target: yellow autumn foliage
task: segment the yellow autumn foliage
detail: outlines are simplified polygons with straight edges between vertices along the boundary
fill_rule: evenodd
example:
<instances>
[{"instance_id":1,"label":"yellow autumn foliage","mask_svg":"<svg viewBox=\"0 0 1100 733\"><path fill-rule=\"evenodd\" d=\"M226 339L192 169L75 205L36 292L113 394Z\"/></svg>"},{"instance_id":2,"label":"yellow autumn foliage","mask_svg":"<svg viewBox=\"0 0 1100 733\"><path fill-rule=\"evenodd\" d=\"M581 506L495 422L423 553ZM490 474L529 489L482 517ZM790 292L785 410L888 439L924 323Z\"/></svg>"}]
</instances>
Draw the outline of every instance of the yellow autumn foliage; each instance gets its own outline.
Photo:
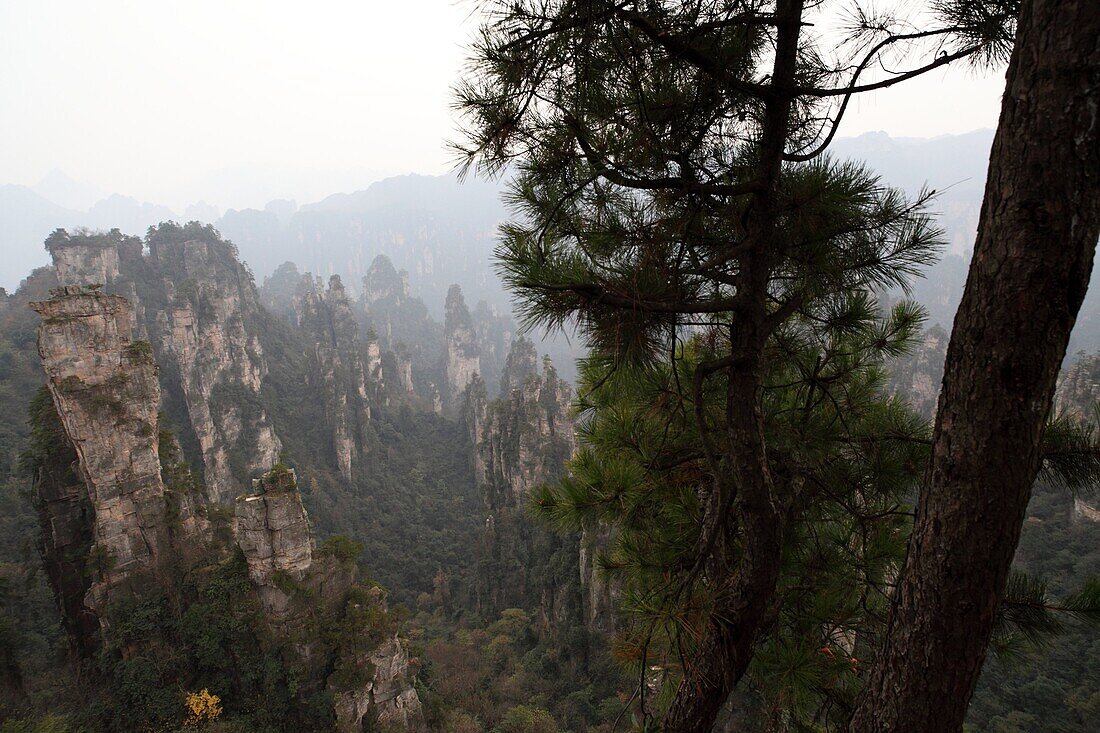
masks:
<instances>
[{"instance_id":1,"label":"yellow autumn foliage","mask_svg":"<svg viewBox=\"0 0 1100 733\"><path fill-rule=\"evenodd\" d=\"M202 726L210 722L216 721L220 717L222 710L220 697L211 693L205 688L200 692L196 693L192 692L186 695L186 704L187 713L184 723L188 726Z\"/></svg>"}]
</instances>

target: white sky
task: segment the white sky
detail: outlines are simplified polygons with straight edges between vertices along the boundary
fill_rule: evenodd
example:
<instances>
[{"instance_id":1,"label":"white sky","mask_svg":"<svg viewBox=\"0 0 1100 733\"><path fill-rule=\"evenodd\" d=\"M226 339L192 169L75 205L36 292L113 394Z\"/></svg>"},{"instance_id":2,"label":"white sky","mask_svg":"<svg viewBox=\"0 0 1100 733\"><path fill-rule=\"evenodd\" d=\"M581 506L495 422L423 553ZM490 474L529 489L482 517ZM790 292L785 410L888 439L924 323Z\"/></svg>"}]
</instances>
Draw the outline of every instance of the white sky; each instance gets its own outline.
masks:
<instances>
[{"instance_id":1,"label":"white sky","mask_svg":"<svg viewBox=\"0 0 1100 733\"><path fill-rule=\"evenodd\" d=\"M241 0L0 0L0 183L33 184L53 168L108 192L118 192L178 208L201 198L224 207L258 206L279 195L309 202L331 192L361 188L381 176L406 172L441 173L449 168L443 141L453 133L449 91L462 69L463 46L473 29L471 0L316 0L297 2ZM995 126L1004 72L979 77L962 69L937 73L858 101L841 130L843 136L881 129L895 136L933 136Z\"/></svg>"}]
</instances>

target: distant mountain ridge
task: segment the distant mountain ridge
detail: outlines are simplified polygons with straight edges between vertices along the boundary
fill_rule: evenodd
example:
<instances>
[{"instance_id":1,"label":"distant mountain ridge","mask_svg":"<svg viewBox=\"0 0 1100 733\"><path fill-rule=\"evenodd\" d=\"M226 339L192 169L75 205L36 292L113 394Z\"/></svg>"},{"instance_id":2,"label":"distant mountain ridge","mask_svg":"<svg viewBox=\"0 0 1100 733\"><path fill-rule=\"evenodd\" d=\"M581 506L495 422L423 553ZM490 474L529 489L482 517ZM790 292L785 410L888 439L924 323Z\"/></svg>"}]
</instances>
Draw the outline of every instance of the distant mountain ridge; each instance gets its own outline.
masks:
<instances>
[{"instance_id":1,"label":"distant mountain ridge","mask_svg":"<svg viewBox=\"0 0 1100 733\"><path fill-rule=\"evenodd\" d=\"M473 179L460 184L456 176L411 175L384 179L356 192L333 194L320 201L298 207L293 201L273 200L263 209L230 209L220 216L217 208L202 202L187 207L185 218L213 224L239 247L242 258L259 277L272 273L283 261L294 260L306 270L322 275L342 274L355 290L376 254L387 254L399 269L408 270L413 285L424 292L430 307L440 311L447 286L456 282L471 291L483 291L489 303L507 311L507 297L489 272L496 227L505 217L497 184ZM49 263L41 242L56 228L107 230L117 228L127 234L140 235L161 221L181 219L172 209L116 194L100 200L84 212L51 202L31 187L13 184L0 187L0 247L9 255L0 262L0 286L12 290L33 268Z\"/></svg>"},{"instance_id":2,"label":"distant mountain ridge","mask_svg":"<svg viewBox=\"0 0 1100 733\"><path fill-rule=\"evenodd\" d=\"M284 261L293 260L304 270L325 276L339 274L355 290L376 255L385 254L398 270L407 270L411 287L422 294L431 312L440 313L447 289L453 282L504 311L509 309L509 300L490 268L497 227L507 214L499 199L500 188L494 183L473 179L460 183L455 175L439 176L410 175L385 179L357 192L337 194L279 215L270 204L262 211L251 209L227 211L215 226L238 246L242 257L258 275L270 273Z\"/></svg>"},{"instance_id":3,"label":"distant mountain ridge","mask_svg":"<svg viewBox=\"0 0 1100 733\"><path fill-rule=\"evenodd\" d=\"M16 257L0 263L0 285L12 289L29 270L29 264L47 264L41 241L56 227L120 228L124 233L141 235L147 227L166 219L194 220L214 224L238 244L243 258L260 278L268 274L289 258L319 273L344 275L354 287L360 273L377 253L389 255L399 268L408 269L414 282L441 267L459 266L459 271L487 261L493 246L496 224L507 216L500 199L500 184L471 178L460 184L455 175L431 176L414 174L384 178L356 191L332 194L316 202L301 204L275 199L262 208L230 208L224 211L201 201L180 211L117 194L106 196L94 187L77 181L54 169L35 186L0 185L0 244ZM892 137L880 131L834 141L831 152L835 157L863 159L889 183L914 193L925 183L940 191L938 200L953 238L952 252L966 253L977 215L972 205L979 204L992 130L981 131L929 139ZM424 224L450 229L455 226L478 241L470 241L476 263L454 258L428 243L429 253L401 253L398 249L430 239L431 233L417 229ZM360 251L367 243L379 247L363 261ZM301 262L300 247L309 247L310 263ZM389 231L395 241L387 241L381 230ZM437 297L440 307L448 281ZM502 305L507 301L490 296L489 300ZM423 289L430 302L430 287Z\"/></svg>"},{"instance_id":4,"label":"distant mountain ridge","mask_svg":"<svg viewBox=\"0 0 1100 733\"><path fill-rule=\"evenodd\" d=\"M34 268L48 264L49 256L41 243L54 228L74 226L81 216L80 212L67 209L48 200L27 186L12 184L0 185L0 250L4 255L0 260L0 286L12 291Z\"/></svg>"},{"instance_id":5,"label":"distant mountain ridge","mask_svg":"<svg viewBox=\"0 0 1100 733\"><path fill-rule=\"evenodd\" d=\"M508 217L499 182L470 179L460 183L456 175L430 176L412 174L382 179L358 191L334 194L303 206L287 200L271 200L262 210L252 208L220 210L204 202L188 207L183 218L214 224L226 238L237 244L241 257L260 280L286 261L294 261L302 270L321 276L340 275L350 290L356 292L376 255L387 255L397 270L408 272L409 284L433 314L441 314L448 286L458 284L475 302L481 300L505 314L511 310L511 299L494 273L492 259L498 225ZM938 192L932 206L949 242L942 260L913 285L912 296L929 310L929 322L950 329L965 279L982 200L992 129L926 139L894 137L880 131L835 141L830 152L833 157L863 160L887 183L914 195L925 186ZM178 216L170 209L115 194L83 212L57 204L38 193L47 189L71 196L75 185L58 172L36 189L24 186L0 186L0 246L7 256L0 261L0 286L11 289L34 267L49 261L40 244L54 227L118 228L129 234L142 234L147 227ZM1093 289L1083 308L1070 350L1100 350L1100 294Z\"/></svg>"},{"instance_id":6,"label":"distant mountain ridge","mask_svg":"<svg viewBox=\"0 0 1100 733\"><path fill-rule=\"evenodd\" d=\"M108 195L102 189L87 183L75 180L59 169L53 169L31 188L36 193L51 202L64 208L80 211L88 210Z\"/></svg>"},{"instance_id":7,"label":"distant mountain ridge","mask_svg":"<svg viewBox=\"0 0 1100 733\"><path fill-rule=\"evenodd\" d=\"M925 184L949 194L979 193L984 189L986 167L994 134L991 129L982 129L963 134L924 138L892 137L883 132L870 132L854 137L837 139L830 148L834 157L863 159L887 182L913 192Z\"/></svg>"}]
</instances>

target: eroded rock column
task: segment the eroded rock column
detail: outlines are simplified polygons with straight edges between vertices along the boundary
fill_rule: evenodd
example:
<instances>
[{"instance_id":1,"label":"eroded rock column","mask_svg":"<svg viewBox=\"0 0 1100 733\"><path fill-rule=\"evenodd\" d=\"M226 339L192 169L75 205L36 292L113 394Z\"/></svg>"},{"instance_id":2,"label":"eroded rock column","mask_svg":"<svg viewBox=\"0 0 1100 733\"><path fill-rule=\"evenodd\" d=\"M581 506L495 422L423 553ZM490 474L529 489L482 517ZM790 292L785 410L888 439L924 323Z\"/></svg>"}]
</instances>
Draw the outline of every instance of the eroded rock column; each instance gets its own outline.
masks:
<instances>
[{"instance_id":1,"label":"eroded rock column","mask_svg":"<svg viewBox=\"0 0 1100 733\"><path fill-rule=\"evenodd\" d=\"M161 479L158 449L158 408L160 396L157 367L148 343L131 340L132 318L130 307L124 298L77 286L66 286L55 290L49 300L31 304L43 319L38 336L39 351L48 379L48 387L62 422L79 460L79 472L86 486L93 513L93 544L88 563L98 580L89 594L98 598L110 587L136 572L153 569L167 545L165 489Z\"/></svg>"},{"instance_id":2,"label":"eroded rock column","mask_svg":"<svg viewBox=\"0 0 1100 733\"><path fill-rule=\"evenodd\" d=\"M307 514L301 500L294 470L277 466L274 470L253 482L253 494L237 497L235 511L237 541L247 561L250 579L257 588L265 611L275 622L289 619L291 594L289 584L303 581L313 562L314 542Z\"/></svg>"}]
</instances>

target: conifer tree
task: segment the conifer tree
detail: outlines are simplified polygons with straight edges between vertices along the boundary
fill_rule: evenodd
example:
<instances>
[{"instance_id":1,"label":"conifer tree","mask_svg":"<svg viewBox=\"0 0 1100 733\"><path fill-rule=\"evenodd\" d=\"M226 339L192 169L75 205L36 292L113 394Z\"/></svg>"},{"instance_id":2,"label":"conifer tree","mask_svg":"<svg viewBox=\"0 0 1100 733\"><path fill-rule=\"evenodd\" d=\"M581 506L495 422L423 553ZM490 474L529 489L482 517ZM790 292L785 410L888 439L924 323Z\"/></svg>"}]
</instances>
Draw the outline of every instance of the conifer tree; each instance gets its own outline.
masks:
<instances>
[{"instance_id":1,"label":"conifer tree","mask_svg":"<svg viewBox=\"0 0 1100 733\"><path fill-rule=\"evenodd\" d=\"M712 597L682 658L682 679L663 724L667 731L704 731L748 668L760 634L775 623L784 549L792 524L791 481L770 457L764 406L767 356L794 318L822 344L847 321L864 324L876 307L870 292L904 284L934 255L938 239L924 212L927 194L909 201L862 169L822 157L853 95L900 82L963 58L996 54L1012 22L1012 7L994 2L977 13L938 13L944 21L915 31L885 17L856 9L846 53L832 53L810 32L803 0L621 1L522 0L484 4L489 15L474 53L472 75L458 91L458 107L468 118L467 138L457 146L465 164L495 174L509 167L516 175L510 194L517 218L505 228L499 265L529 325L574 327L607 362L599 383L621 368L664 366L674 377L685 337L702 331L713 344L677 386L699 442L694 483L696 543L690 577ZM920 52L911 66L870 78L901 51ZM721 407L715 415L707 406L714 398Z\"/></svg>"},{"instance_id":2,"label":"conifer tree","mask_svg":"<svg viewBox=\"0 0 1100 733\"><path fill-rule=\"evenodd\" d=\"M906 503L927 450L927 425L902 403L882 393L884 358L906 347L918 333L919 315L906 303L881 318L863 293L853 295L849 315L826 326L795 316L783 324L765 351L761 407L769 465L785 522L781 565L768 620L747 673L753 723L758 727L797 724L835 729L845 721L858 684L857 642L880 625L886 605L885 591L902 550L909 520ZM714 595L707 566L699 486L709 476L693 399L681 386L691 384L700 365L717 357L723 340L709 329L686 340L673 362L646 367L617 364L611 356L593 356L583 364L578 426L581 448L571 466L571 478L538 494L538 510L565 529L594 531L609 527L614 540L601 559L601 569L620 586L626 627L617 651L638 677L639 708L647 726L666 708L720 599ZM721 375L709 380L702 396L707 428L723 423L726 385Z\"/></svg>"},{"instance_id":3,"label":"conifer tree","mask_svg":"<svg viewBox=\"0 0 1100 733\"><path fill-rule=\"evenodd\" d=\"M1021 584L1011 582L1010 568L1041 457L1040 447L1058 373L1079 308L1089 284L1100 227L1100 5L1094 0L1023 0L997 134L993 146L974 253L947 354L930 462L917 509L916 523L882 645L854 719L854 732L957 732L962 726L1006 592ZM980 7L982 3L960 2L959 7Z\"/></svg>"},{"instance_id":4,"label":"conifer tree","mask_svg":"<svg viewBox=\"0 0 1100 733\"><path fill-rule=\"evenodd\" d=\"M766 355L763 411L769 455L781 494L791 501L773 623L761 634L738 699L737 717L747 730L846 730L876 644L884 632L893 582L903 562L912 519L910 504L930 454L931 424L882 389L888 359L912 344L916 332L903 304L885 318L870 313L836 331L808 331L797 317L791 319ZM717 340L702 333L686 341L673 366L615 367L611 357L595 355L582 363L578 420L580 446L568 479L536 494L537 511L564 530L600 534L607 528L614 539L600 557L600 570L622 593L623 630L615 651L638 679L636 705L643 726L656 725L678 675L682 654L693 645L714 601L704 580L697 576L699 505L695 489L704 468L690 402L678 385L691 382L694 368L709 355ZM994 623L994 652L1013 656L1036 648L1077 620L1100 622L1100 586L1094 581L1069 597L1051 597L1043 580L1016 573L1011 578ZM1062 415L1046 427L1040 479L1054 488L1074 492L1092 489L1100 479L1100 460L1094 427ZM718 415L724 402L721 388L705 395L707 413Z\"/></svg>"}]
</instances>

